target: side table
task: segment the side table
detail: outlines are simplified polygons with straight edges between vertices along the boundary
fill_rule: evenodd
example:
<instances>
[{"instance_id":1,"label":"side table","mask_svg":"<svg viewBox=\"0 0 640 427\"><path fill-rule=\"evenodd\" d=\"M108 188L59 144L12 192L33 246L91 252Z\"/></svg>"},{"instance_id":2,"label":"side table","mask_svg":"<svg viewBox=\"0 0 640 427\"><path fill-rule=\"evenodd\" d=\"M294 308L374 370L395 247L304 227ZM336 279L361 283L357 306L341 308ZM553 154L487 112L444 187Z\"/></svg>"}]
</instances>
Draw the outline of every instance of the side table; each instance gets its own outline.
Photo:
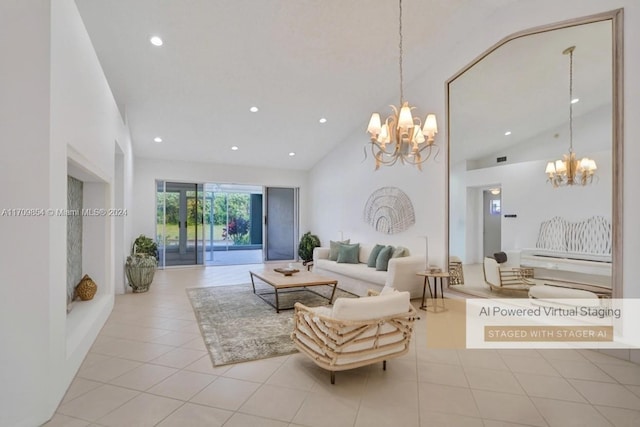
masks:
<instances>
[{"instance_id":1,"label":"side table","mask_svg":"<svg viewBox=\"0 0 640 427\"><path fill-rule=\"evenodd\" d=\"M439 294L437 292L438 278L440 282L441 295L444 299L443 282L443 278L449 280L450 276L450 272L435 272L426 271L415 273L419 276L424 276L422 302L419 308L423 310L427 310L426 299L426 291L427 285L429 288L429 293L432 298L437 299ZM431 285L429 281L429 277L433 278L434 292L432 293L431 289Z\"/></svg>"}]
</instances>

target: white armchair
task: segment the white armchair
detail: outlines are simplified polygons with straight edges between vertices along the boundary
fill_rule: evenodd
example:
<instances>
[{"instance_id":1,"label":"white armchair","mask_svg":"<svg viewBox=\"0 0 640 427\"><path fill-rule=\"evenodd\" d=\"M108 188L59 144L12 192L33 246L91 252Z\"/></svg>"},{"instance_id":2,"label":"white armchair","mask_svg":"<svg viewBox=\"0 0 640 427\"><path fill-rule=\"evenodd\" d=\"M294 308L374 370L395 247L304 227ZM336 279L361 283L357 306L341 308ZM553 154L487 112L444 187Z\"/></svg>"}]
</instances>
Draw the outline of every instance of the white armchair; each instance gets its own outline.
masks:
<instances>
[{"instance_id":1,"label":"white armchair","mask_svg":"<svg viewBox=\"0 0 640 427\"><path fill-rule=\"evenodd\" d=\"M485 257L483 263L483 270L485 282L489 285L492 290L517 290L528 291L530 287L536 283L532 281L533 273L532 269L515 266L509 266L505 264L500 265L494 258Z\"/></svg>"},{"instance_id":2,"label":"white armchair","mask_svg":"<svg viewBox=\"0 0 640 427\"><path fill-rule=\"evenodd\" d=\"M331 383L335 385L335 372L364 366L382 361L386 370L386 360L407 353L413 329L413 324L417 316L416 312L410 302L409 292L390 292L379 295L360 298L338 298L331 307L307 307L300 303L295 304L293 340L298 349L313 360L317 365L331 372Z\"/></svg>"}]
</instances>

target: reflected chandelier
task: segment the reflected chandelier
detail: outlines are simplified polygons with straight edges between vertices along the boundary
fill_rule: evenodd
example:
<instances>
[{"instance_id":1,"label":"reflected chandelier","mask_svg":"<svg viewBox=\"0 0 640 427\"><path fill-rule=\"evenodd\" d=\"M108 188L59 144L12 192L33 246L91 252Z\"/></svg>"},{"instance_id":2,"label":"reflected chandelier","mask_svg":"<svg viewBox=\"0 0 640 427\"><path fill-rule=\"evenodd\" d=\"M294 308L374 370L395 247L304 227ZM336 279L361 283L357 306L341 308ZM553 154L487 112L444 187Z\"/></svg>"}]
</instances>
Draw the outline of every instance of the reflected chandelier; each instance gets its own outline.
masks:
<instances>
[{"instance_id":1,"label":"reflected chandelier","mask_svg":"<svg viewBox=\"0 0 640 427\"><path fill-rule=\"evenodd\" d=\"M585 157L577 161L573 148L573 83L573 53L576 46L571 46L564 50L562 54L569 55L569 142L570 142L568 154L563 155L563 159L552 162L548 162L545 172L548 176L548 180L554 187L578 185L586 185L592 183L593 178L597 169L595 160Z\"/></svg>"},{"instance_id":2,"label":"reflected chandelier","mask_svg":"<svg viewBox=\"0 0 640 427\"><path fill-rule=\"evenodd\" d=\"M424 121L424 127L419 117L413 117L411 111L414 107L409 106L408 102L404 101L403 90L403 50L402 19L402 0L399 0L399 60L400 82L400 109L392 105L393 114L387 117L383 124L379 113L372 113L367 130L371 137L371 149L376 162L376 171L382 165L390 166L395 164L399 159L402 164L406 163L417 166L421 171L421 165L431 156L434 146L434 138L437 131L437 122L434 114L429 114Z\"/></svg>"}]
</instances>

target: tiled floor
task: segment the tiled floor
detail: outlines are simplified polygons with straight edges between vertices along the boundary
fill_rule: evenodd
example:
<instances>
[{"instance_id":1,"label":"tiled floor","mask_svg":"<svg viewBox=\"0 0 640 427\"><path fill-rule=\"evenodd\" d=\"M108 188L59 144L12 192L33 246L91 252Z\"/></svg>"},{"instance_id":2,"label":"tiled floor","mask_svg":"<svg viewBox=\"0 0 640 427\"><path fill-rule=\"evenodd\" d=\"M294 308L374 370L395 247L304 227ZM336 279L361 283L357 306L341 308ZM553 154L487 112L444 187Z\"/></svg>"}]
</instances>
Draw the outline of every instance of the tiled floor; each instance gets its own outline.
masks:
<instances>
[{"instance_id":1,"label":"tiled floor","mask_svg":"<svg viewBox=\"0 0 640 427\"><path fill-rule=\"evenodd\" d=\"M211 364L184 288L247 283L249 266L159 270L149 293L117 296L114 310L78 373L53 419L46 426L290 426L378 426L393 427L482 426L486 427L527 426L640 426L640 366L591 351L557 350L462 350L428 350L425 346L425 316L417 323L410 355L389 361L386 373L377 365L337 374L336 384L332 386L326 373L300 354L215 368Z\"/></svg>"}]
</instances>

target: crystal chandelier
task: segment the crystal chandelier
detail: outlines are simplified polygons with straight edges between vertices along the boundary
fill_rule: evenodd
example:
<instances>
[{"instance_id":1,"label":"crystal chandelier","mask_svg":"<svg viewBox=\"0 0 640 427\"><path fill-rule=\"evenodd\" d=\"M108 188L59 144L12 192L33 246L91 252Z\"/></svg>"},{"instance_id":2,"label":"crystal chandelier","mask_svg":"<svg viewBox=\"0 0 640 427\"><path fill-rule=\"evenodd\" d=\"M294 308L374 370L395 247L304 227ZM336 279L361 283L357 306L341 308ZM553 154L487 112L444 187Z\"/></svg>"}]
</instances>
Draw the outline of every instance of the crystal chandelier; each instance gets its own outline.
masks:
<instances>
[{"instance_id":1,"label":"crystal chandelier","mask_svg":"<svg viewBox=\"0 0 640 427\"><path fill-rule=\"evenodd\" d=\"M571 46L563 51L563 54L569 55L569 140L570 143L568 154L563 155L563 159L552 162L548 162L545 172L548 176L548 180L554 187L578 185L586 185L592 183L593 177L597 169L595 161L586 157L578 160L573 150L573 85L573 53L576 46Z\"/></svg>"},{"instance_id":2,"label":"crystal chandelier","mask_svg":"<svg viewBox=\"0 0 640 427\"><path fill-rule=\"evenodd\" d=\"M391 105L393 113L382 122L379 113L373 113L367 129L371 137L371 149L376 162L376 171L382 165L392 166L399 160L402 164L406 163L417 166L421 171L421 165L430 157L435 146L434 139L438 129L435 114L428 114L423 124L419 117L412 117L412 107L404 100L403 91L403 67L402 0L399 0L399 59L400 81L400 108Z\"/></svg>"}]
</instances>

